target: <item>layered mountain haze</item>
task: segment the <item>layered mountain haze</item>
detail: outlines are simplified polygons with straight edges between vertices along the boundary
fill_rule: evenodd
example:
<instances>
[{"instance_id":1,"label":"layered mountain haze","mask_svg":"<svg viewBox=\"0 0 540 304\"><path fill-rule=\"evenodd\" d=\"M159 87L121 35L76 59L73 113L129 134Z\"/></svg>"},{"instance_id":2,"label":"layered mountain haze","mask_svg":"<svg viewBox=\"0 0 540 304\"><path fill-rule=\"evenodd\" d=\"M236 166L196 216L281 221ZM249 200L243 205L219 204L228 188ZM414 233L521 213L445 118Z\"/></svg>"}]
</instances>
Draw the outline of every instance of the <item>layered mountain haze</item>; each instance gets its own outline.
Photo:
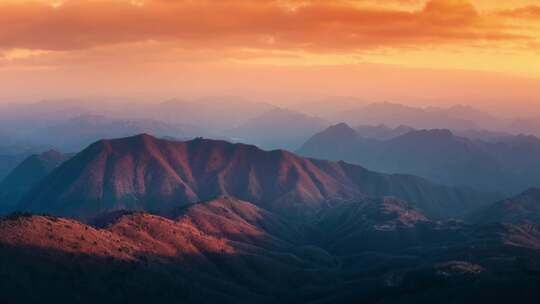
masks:
<instances>
[{"instance_id":1,"label":"layered mountain haze","mask_svg":"<svg viewBox=\"0 0 540 304\"><path fill-rule=\"evenodd\" d=\"M66 155L54 150L52 150L39 154L31 155L15 168L11 172L11 173L0 182L0 213L8 212L15 208L23 197L35 186L39 184L45 177L57 167L70 158L73 155Z\"/></svg>"},{"instance_id":2,"label":"layered mountain haze","mask_svg":"<svg viewBox=\"0 0 540 304\"><path fill-rule=\"evenodd\" d=\"M404 135L410 132L420 130L407 126L398 126L394 128L389 127L383 124L375 126L365 125L354 127L354 129L359 136L368 139L389 140L399 136ZM509 133L503 132L484 130L486 129L471 129L467 130L450 130L454 135L476 141L479 140L492 143L511 141L516 136Z\"/></svg>"},{"instance_id":3,"label":"layered mountain haze","mask_svg":"<svg viewBox=\"0 0 540 304\"><path fill-rule=\"evenodd\" d=\"M174 124L151 120L140 119L130 120L117 119L99 115L82 115L34 132L31 136L39 138L39 142L46 143L63 150L77 152L96 141L105 138L116 138L130 136L143 133L150 133L162 137L170 137L184 139L207 135L202 129L188 124Z\"/></svg>"},{"instance_id":4,"label":"layered mountain haze","mask_svg":"<svg viewBox=\"0 0 540 304\"><path fill-rule=\"evenodd\" d=\"M292 214L308 212L341 202L354 200L365 197L396 196L408 201L435 217L459 217L498 198L496 194L478 192L463 188L451 188L433 184L424 179L406 175L389 175L372 172L361 167L345 163L302 158L283 150L263 151L254 146L202 139L180 142L164 140L147 135L138 136L114 140L103 140L91 145L55 170L26 196L19 208L24 211L41 212L85 218L90 218L103 212L124 209L164 212L172 208L225 195L229 195L252 202L264 208L284 214Z\"/></svg>"},{"instance_id":5,"label":"layered mountain haze","mask_svg":"<svg viewBox=\"0 0 540 304\"><path fill-rule=\"evenodd\" d=\"M354 129L358 135L364 138L371 139L376 139L385 140L394 138L405 134L415 130L411 127L405 126L400 126L393 128L388 127L383 124L375 126L363 125L359 126ZM344 129L348 127L344 124L337 127L339 127Z\"/></svg>"},{"instance_id":6,"label":"layered mountain haze","mask_svg":"<svg viewBox=\"0 0 540 304\"><path fill-rule=\"evenodd\" d=\"M239 126L260 115L276 108L275 106L262 102L251 101L241 97L229 96L217 96L213 97L206 97L194 100L183 100L175 99L142 108L137 113L138 116L150 118L163 121L170 123L176 123L181 121L187 124L197 125L202 128L207 132L212 131L216 132L228 130Z\"/></svg>"},{"instance_id":7,"label":"layered mountain haze","mask_svg":"<svg viewBox=\"0 0 540 304\"><path fill-rule=\"evenodd\" d=\"M352 125L374 125L385 124L391 127L408 126L421 129L426 128L437 128L463 130L480 128L474 121L453 116L445 111L436 111L415 107L407 106L400 104L388 102L374 103L358 108L351 109L344 111L335 118L340 122L345 122Z\"/></svg>"},{"instance_id":8,"label":"layered mountain haze","mask_svg":"<svg viewBox=\"0 0 540 304\"><path fill-rule=\"evenodd\" d=\"M348 110L364 106L368 103L361 98L340 96L331 96L315 100L308 100L294 103L288 107L295 111L303 113L312 116L317 116L329 121L333 121L339 117L339 115Z\"/></svg>"},{"instance_id":9,"label":"layered mountain haze","mask_svg":"<svg viewBox=\"0 0 540 304\"><path fill-rule=\"evenodd\" d=\"M380 135L375 138L366 137L364 129L357 131L345 124L337 124L315 135L298 150L299 155L334 160L342 160L361 165L373 170L389 173L401 173L418 175L436 182L452 186L468 186L485 191L498 191L510 194L515 194L540 183L540 139L532 136L510 136L495 140L487 141L471 139L455 135L451 131L443 129L427 130L413 130L399 136L390 136Z\"/></svg>"},{"instance_id":10,"label":"layered mountain haze","mask_svg":"<svg viewBox=\"0 0 540 304\"><path fill-rule=\"evenodd\" d=\"M537 134L540 130L540 120L532 118L519 118L513 121L512 121L510 125L510 129L514 132L529 134L531 133L533 134Z\"/></svg>"},{"instance_id":11,"label":"layered mountain haze","mask_svg":"<svg viewBox=\"0 0 540 304\"><path fill-rule=\"evenodd\" d=\"M499 130L505 127L504 124L505 122L501 119L490 114L470 106L462 105L454 105L446 108L442 107L431 107L426 110L437 114L444 115L456 119L461 119L467 121L473 122L479 127L489 130ZM462 129L460 128L453 128L447 127L453 129Z\"/></svg>"},{"instance_id":12,"label":"layered mountain haze","mask_svg":"<svg viewBox=\"0 0 540 304\"><path fill-rule=\"evenodd\" d=\"M297 149L308 139L315 134L326 128L328 124L323 120L319 118L284 109L274 109L254 118L227 133L239 141L246 143L251 143L265 149L282 149L293 150Z\"/></svg>"},{"instance_id":13,"label":"layered mountain haze","mask_svg":"<svg viewBox=\"0 0 540 304\"><path fill-rule=\"evenodd\" d=\"M184 100L175 99L164 102L147 103L119 98L101 100L107 103L101 107L96 99L49 100L10 107L0 113L0 126L2 130L0 148L0 155L42 152L52 148L64 151L76 152L98 139L123 137L143 133L149 133L158 136L184 139L199 136L232 140L258 145L263 148L295 150L311 136L332 124L346 121L366 137L383 136L378 139L388 139L403 134L408 129L449 129L459 136L493 142L505 139L517 134L538 134L533 124L539 119L523 119L501 118L468 106L436 107L417 107L394 103L365 103L353 98L330 98L313 102L308 101L295 105L286 106L241 98L223 96Z\"/></svg>"},{"instance_id":14,"label":"layered mountain haze","mask_svg":"<svg viewBox=\"0 0 540 304\"><path fill-rule=\"evenodd\" d=\"M9 133L9 130L0 130L0 180L1 180L22 161L27 157L32 154L36 153L45 148L36 144L30 143L27 140L23 140L14 135Z\"/></svg>"},{"instance_id":15,"label":"layered mountain haze","mask_svg":"<svg viewBox=\"0 0 540 304\"><path fill-rule=\"evenodd\" d=\"M0 179L2 179L7 175L23 160L27 157L26 153L21 155L0 155Z\"/></svg>"}]
</instances>

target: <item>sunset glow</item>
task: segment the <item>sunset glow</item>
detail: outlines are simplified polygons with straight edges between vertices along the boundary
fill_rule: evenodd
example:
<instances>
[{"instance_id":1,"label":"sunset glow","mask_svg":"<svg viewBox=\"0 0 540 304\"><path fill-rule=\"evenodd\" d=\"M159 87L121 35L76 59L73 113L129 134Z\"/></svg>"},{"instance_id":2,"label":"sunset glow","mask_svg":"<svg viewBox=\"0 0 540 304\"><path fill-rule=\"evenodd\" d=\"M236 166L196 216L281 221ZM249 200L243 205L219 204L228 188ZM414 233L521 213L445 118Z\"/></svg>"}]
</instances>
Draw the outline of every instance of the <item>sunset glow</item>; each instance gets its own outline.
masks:
<instances>
[{"instance_id":1,"label":"sunset glow","mask_svg":"<svg viewBox=\"0 0 540 304\"><path fill-rule=\"evenodd\" d=\"M540 0L0 0L0 303L181 303L185 304L268 303L362 303L397 304L420 303L540 303L540 19Z\"/></svg>"},{"instance_id":2,"label":"sunset glow","mask_svg":"<svg viewBox=\"0 0 540 304\"><path fill-rule=\"evenodd\" d=\"M501 101L493 102L503 91L522 96L518 102L529 104L540 96L538 86L540 75L540 7L536 1L444 0L392 0L386 1L354 0L225 0L176 1L156 0L2 0L0 5L0 82L5 84L0 97L4 100L22 95L13 89L24 84L32 89L23 94L27 98L45 95L64 96L100 94L125 95L141 94L150 97L178 95L231 94L271 98L276 88L268 83L254 82L250 75L257 73L263 78L292 79L290 69L314 83L324 83L326 79L312 75L312 69L332 69L341 81L338 85L330 84L317 94L361 96L372 99L394 98L405 95L440 100L453 88L451 84L427 87L427 95L420 96L420 92L401 82L391 83L394 91L365 96L364 79L371 79L371 73L358 71L367 66L400 71L407 78L423 81L435 78L443 71L465 74L483 86L495 84L491 78L505 78L505 88L497 87L478 95L479 101L500 107ZM295 86L281 91L284 96L301 98L310 94L297 79ZM385 86L386 75L377 80ZM489 74L477 79L478 72ZM351 79L359 82L352 86Z\"/></svg>"}]
</instances>

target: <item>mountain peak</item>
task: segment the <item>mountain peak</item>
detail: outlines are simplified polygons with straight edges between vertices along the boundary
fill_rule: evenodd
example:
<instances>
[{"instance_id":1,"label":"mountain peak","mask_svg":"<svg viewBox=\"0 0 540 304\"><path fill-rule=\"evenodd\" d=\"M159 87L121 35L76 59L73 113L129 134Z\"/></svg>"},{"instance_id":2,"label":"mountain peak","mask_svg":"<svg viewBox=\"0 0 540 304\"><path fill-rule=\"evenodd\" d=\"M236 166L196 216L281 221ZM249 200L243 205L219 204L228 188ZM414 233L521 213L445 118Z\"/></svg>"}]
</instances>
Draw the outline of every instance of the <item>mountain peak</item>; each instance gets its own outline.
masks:
<instances>
[{"instance_id":1,"label":"mountain peak","mask_svg":"<svg viewBox=\"0 0 540 304\"><path fill-rule=\"evenodd\" d=\"M333 126L331 126L324 131L327 135L333 136L344 137L353 137L357 136L357 135L356 131L347 124L345 123L340 123Z\"/></svg>"},{"instance_id":2,"label":"mountain peak","mask_svg":"<svg viewBox=\"0 0 540 304\"><path fill-rule=\"evenodd\" d=\"M51 149L47 151L42 153L41 155L46 156L56 156L63 155L62 153L57 150L53 149Z\"/></svg>"},{"instance_id":3,"label":"mountain peak","mask_svg":"<svg viewBox=\"0 0 540 304\"><path fill-rule=\"evenodd\" d=\"M426 129L422 130L414 130L407 133L397 138L418 139L423 139L438 140L438 141L442 140L446 140L454 137L454 135L450 130L446 129Z\"/></svg>"},{"instance_id":4,"label":"mountain peak","mask_svg":"<svg viewBox=\"0 0 540 304\"><path fill-rule=\"evenodd\" d=\"M231 196L251 202L266 209L292 214L300 213L345 201L356 200L365 196L376 196L393 195L426 207L431 215L441 213L438 204L431 206L433 197L438 196L438 200L467 209L464 205L474 206L465 193L458 194L458 189L443 189L415 177L386 175L368 171L362 167L343 163L303 158L283 150L265 151L254 146L200 138L184 142L166 141L146 134L131 137L101 141L92 145L55 170L27 195L20 206L21 210L90 219L102 213L126 209L163 213L184 205L224 196ZM345 124L335 127L351 131Z\"/></svg>"},{"instance_id":5,"label":"mountain peak","mask_svg":"<svg viewBox=\"0 0 540 304\"><path fill-rule=\"evenodd\" d=\"M159 139L149 134L145 133L140 134L136 135L119 139L103 139L89 146L89 148L96 146L100 147L104 151L112 151L113 147L121 148L123 151L140 152L144 150L149 150L153 149L158 141L163 143L168 142L167 140Z\"/></svg>"},{"instance_id":6,"label":"mountain peak","mask_svg":"<svg viewBox=\"0 0 540 304\"><path fill-rule=\"evenodd\" d=\"M139 141L152 141L157 140L157 138L147 133L141 133L136 135L124 138L124 140ZM111 140L115 140L117 139L113 139ZM110 139L109 141L111 141Z\"/></svg>"}]
</instances>

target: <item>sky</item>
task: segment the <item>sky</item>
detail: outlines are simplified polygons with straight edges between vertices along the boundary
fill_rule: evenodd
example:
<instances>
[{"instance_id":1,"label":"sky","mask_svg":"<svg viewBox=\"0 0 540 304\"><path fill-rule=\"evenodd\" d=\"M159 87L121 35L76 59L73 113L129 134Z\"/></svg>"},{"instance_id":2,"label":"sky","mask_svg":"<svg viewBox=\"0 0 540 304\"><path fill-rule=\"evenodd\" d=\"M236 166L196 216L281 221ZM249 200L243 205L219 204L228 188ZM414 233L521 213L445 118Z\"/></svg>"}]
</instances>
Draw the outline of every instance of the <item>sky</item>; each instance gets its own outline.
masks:
<instances>
[{"instance_id":1,"label":"sky","mask_svg":"<svg viewBox=\"0 0 540 304\"><path fill-rule=\"evenodd\" d=\"M282 104L330 96L350 96L372 101L386 100L417 105L434 106L460 103L500 112L528 113L540 110L540 0L263 0L0 0L0 102L9 103L38 99L95 96L112 96L133 97L156 101L167 98L218 95L235 95Z\"/></svg>"}]
</instances>

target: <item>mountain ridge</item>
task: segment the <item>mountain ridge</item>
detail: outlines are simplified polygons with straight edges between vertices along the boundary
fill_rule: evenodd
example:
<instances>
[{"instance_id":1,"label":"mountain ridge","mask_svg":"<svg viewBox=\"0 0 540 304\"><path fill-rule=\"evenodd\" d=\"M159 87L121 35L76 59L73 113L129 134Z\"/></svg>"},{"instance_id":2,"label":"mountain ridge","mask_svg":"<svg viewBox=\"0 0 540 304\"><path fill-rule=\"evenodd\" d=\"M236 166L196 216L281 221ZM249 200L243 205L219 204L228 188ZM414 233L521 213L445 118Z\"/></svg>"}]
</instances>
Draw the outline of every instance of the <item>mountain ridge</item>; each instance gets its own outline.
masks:
<instances>
[{"instance_id":1,"label":"mountain ridge","mask_svg":"<svg viewBox=\"0 0 540 304\"><path fill-rule=\"evenodd\" d=\"M19 203L19 202L30 189L36 185L53 170L72 156L69 154L64 154L54 150L50 150L39 154L34 154L28 157L24 160L7 175L0 183L0 213L4 212L8 212Z\"/></svg>"},{"instance_id":2,"label":"mountain ridge","mask_svg":"<svg viewBox=\"0 0 540 304\"><path fill-rule=\"evenodd\" d=\"M279 300L288 303L305 303L316 299L321 303L352 303L373 301L383 303L416 303L435 299L443 303L478 301L487 298L501 304L513 299L537 299L538 267L540 232L537 226L501 224L482 227L468 226L458 222L433 222L408 203L391 198L371 199L338 205L322 211L313 222L297 222L264 210L250 203L231 198L221 198L184 207L171 218L140 212L128 212L117 217L104 227L98 228L70 219L39 215L16 214L0 219L0 276L5 279L0 286L0 298L10 302L36 303L36 293L42 301L52 299L68 303L82 297L89 302L117 303L128 299L132 302L151 301L198 303L272 303Z\"/></svg>"},{"instance_id":3,"label":"mountain ridge","mask_svg":"<svg viewBox=\"0 0 540 304\"><path fill-rule=\"evenodd\" d=\"M474 213L470 218L471 221L480 224L491 224L499 222L514 224L540 224L540 188L536 187L537 188L531 188L516 196L496 202Z\"/></svg>"},{"instance_id":4,"label":"mountain ridge","mask_svg":"<svg viewBox=\"0 0 540 304\"><path fill-rule=\"evenodd\" d=\"M447 129L414 130L398 136L385 139L364 138L355 130L347 125L341 124L329 128L315 135L296 152L302 156L336 160L342 160L356 164L360 164L372 170L387 173L399 173L417 175L447 186L469 186L482 191L500 191L510 196L536 185L533 181L540 180L540 139L530 136L517 135L490 141L471 139L457 135ZM336 132L337 128L343 131Z\"/></svg>"},{"instance_id":5,"label":"mountain ridge","mask_svg":"<svg viewBox=\"0 0 540 304\"><path fill-rule=\"evenodd\" d=\"M312 208L317 209L343 201L349 201L365 197L396 196L413 203L429 214L439 217L452 216L461 216L470 211L496 199L498 195L436 185L420 178L406 175L388 175L376 173L357 166L344 163L302 158L284 150L264 151L254 146L199 138L185 142L167 141L144 134L137 136L112 140L103 140L96 142L56 169L27 195L20 206L21 210L75 216L94 216L104 211L127 209L161 212L183 205L227 195L252 202L266 209L292 214L305 212Z\"/></svg>"}]
</instances>

